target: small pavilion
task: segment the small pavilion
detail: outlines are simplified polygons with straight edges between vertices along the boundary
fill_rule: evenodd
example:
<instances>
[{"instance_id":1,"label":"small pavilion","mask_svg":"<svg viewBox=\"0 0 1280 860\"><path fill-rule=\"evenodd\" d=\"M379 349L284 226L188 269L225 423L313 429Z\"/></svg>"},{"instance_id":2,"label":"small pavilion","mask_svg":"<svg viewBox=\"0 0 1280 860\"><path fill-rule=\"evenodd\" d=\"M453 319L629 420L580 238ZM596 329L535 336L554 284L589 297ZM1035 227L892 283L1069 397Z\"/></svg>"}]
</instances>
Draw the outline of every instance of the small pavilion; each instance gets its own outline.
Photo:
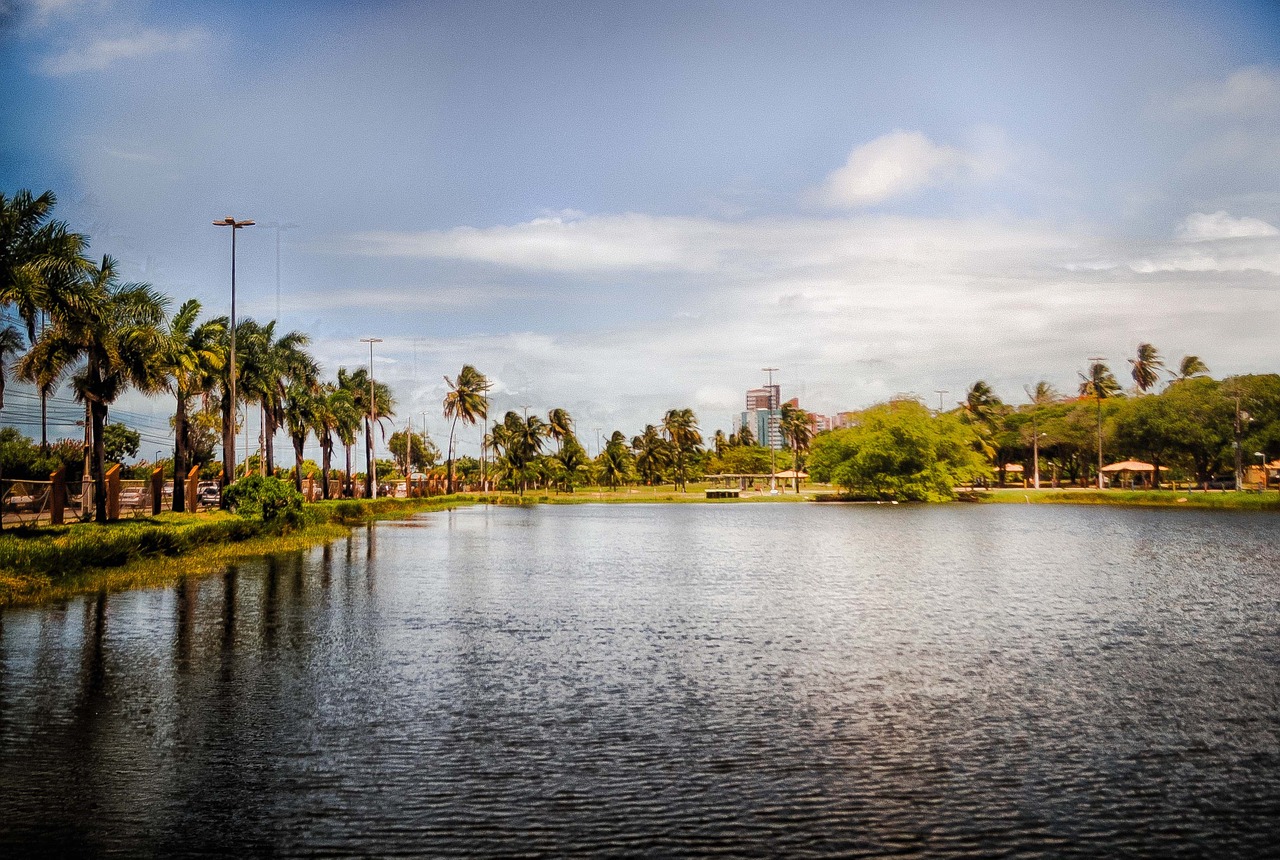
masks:
<instances>
[{"instance_id":1,"label":"small pavilion","mask_svg":"<svg viewBox=\"0 0 1280 860\"><path fill-rule=\"evenodd\" d=\"M1139 486L1151 488L1156 467L1152 464L1134 460L1126 460L1104 466L1100 471L1109 478L1109 486L1126 487L1133 490Z\"/></svg>"}]
</instances>

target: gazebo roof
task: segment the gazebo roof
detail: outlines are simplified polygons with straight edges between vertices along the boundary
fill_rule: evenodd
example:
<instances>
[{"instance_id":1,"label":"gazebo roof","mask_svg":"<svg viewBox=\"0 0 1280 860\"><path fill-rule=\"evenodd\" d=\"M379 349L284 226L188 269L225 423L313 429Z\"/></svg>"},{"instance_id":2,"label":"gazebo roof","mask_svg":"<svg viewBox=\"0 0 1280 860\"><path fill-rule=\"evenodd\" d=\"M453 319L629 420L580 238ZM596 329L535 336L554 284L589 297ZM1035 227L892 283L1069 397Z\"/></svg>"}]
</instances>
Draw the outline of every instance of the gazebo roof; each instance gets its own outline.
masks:
<instances>
[{"instance_id":1,"label":"gazebo roof","mask_svg":"<svg viewBox=\"0 0 1280 860\"><path fill-rule=\"evenodd\" d=\"M776 473L775 478L793 479L798 477L804 479L809 477L808 473L802 471L798 472L794 470L787 470Z\"/></svg>"},{"instance_id":2,"label":"gazebo roof","mask_svg":"<svg viewBox=\"0 0 1280 860\"><path fill-rule=\"evenodd\" d=\"M1105 473L1124 472L1154 472L1156 467L1152 464L1133 460L1127 460L1104 466L1101 471Z\"/></svg>"}]
</instances>

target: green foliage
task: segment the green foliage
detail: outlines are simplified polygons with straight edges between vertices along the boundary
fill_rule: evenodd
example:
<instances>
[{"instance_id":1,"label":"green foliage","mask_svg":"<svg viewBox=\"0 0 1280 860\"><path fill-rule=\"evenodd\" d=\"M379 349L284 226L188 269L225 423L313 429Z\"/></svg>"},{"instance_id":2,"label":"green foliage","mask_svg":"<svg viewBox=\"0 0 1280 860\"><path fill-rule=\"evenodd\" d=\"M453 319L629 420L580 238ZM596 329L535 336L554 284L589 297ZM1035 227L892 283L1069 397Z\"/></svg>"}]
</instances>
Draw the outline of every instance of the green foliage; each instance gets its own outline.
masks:
<instances>
[{"instance_id":1,"label":"green foliage","mask_svg":"<svg viewBox=\"0 0 1280 860\"><path fill-rule=\"evenodd\" d=\"M295 528L303 524L303 497L291 484L273 476L261 476L255 475L240 480L228 487L225 495L229 507L242 517L260 520L266 525L282 529Z\"/></svg>"},{"instance_id":2,"label":"green foliage","mask_svg":"<svg viewBox=\"0 0 1280 860\"><path fill-rule=\"evenodd\" d=\"M771 470L771 453L768 447L754 445L729 445L723 448L720 454L713 457L708 464L708 471L714 474L769 474ZM776 452L790 456L791 452ZM779 467L784 467L780 461Z\"/></svg>"},{"instance_id":3,"label":"green foliage","mask_svg":"<svg viewBox=\"0 0 1280 860\"><path fill-rule=\"evenodd\" d=\"M118 566L141 557L160 555L175 556L205 544L240 541L261 533L262 526L254 521L223 515L214 515L197 520L155 521L128 521L106 525L82 524L60 527L46 527L30 533L21 531L0 535L0 569L28 575L41 575L56 579L74 574L91 567L100 568Z\"/></svg>"},{"instance_id":4,"label":"green foliage","mask_svg":"<svg viewBox=\"0 0 1280 860\"><path fill-rule=\"evenodd\" d=\"M107 462L120 463L125 459L137 456L141 441L140 433L129 428L125 425L120 423L109 423L104 426L103 439L105 458Z\"/></svg>"},{"instance_id":5,"label":"green foliage","mask_svg":"<svg viewBox=\"0 0 1280 860\"><path fill-rule=\"evenodd\" d=\"M953 487L990 474L987 465L974 449L975 435L973 430L950 415L934 416L918 402L903 400L877 405L859 414L856 426L820 435L814 440L809 460L811 476L816 480L834 482L856 497L889 500L916 501L941 501L953 498Z\"/></svg>"}]
</instances>

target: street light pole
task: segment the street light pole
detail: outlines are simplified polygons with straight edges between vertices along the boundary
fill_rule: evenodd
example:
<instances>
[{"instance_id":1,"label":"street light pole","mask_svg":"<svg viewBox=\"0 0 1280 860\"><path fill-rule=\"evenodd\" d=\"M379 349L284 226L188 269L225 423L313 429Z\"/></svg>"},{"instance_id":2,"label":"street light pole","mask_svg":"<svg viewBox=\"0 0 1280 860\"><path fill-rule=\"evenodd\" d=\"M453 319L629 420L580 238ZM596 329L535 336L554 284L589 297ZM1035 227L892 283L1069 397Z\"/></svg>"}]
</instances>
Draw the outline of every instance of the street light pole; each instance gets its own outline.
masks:
<instances>
[{"instance_id":1,"label":"street light pole","mask_svg":"<svg viewBox=\"0 0 1280 860\"><path fill-rule=\"evenodd\" d=\"M231 264L230 344L229 357L229 378L230 412L233 431L236 412L237 397L236 392L236 235L238 230L255 224L254 219L238 220L228 215L224 219L212 222L214 226L231 226ZM223 474L221 490L225 490L228 483L234 481L235 462L234 439L229 447L224 438L224 462ZM221 493L221 507L226 507L225 494Z\"/></svg>"},{"instance_id":2,"label":"street light pole","mask_svg":"<svg viewBox=\"0 0 1280 860\"><path fill-rule=\"evenodd\" d=\"M271 222L261 225L275 230L276 284L276 314L275 319L278 323L281 313L281 231L298 228L299 224L289 223Z\"/></svg>"},{"instance_id":3,"label":"street light pole","mask_svg":"<svg viewBox=\"0 0 1280 860\"><path fill-rule=\"evenodd\" d=\"M774 424L776 417L775 413L779 404L774 400L780 400L780 396L775 397L772 379L772 374L780 369L775 367L767 367L761 369L768 374L769 406L770 406L766 429L769 439L769 444L771 455L771 494L777 494L776 475L776 451L774 437Z\"/></svg>"},{"instance_id":4,"label":"street light pole","mask_svg":"<svg viewBox=\"0 0 1280 860\"><path fill-rule=\"evenodd\" d=\"M1264 493L1268 488L1268 477L1266 465L1265 454L1262 452L1253 452L1260 460L1260 466L1262 474L1262 489Z\"/></svg>"},{"instance_id":5,"label":"street light pole","mask_svg":"<svg viewBox=\"0 0 1280 860\"><path fill-rule=\"evenodd\" d=\"M944 409L943 396L950 392L947 390L935 390L935 392L939 397L939 409L938 411L940 415Z\"/></svg>"},{"instance_id":6,"label":"street light pole","mask_svg":"<svg viewBox=\"0 0 1280 860\"><path fill-rule=\"evenodd\" d=\"M368 442L370 454L369 463L370 498L377 499L376 451L373 432L377 419L376 411L375 388L373 369L373 356L374 344L384 341L380 338L362 338L360 342L369 344L370 351L369 370L370 395L369 399L370 421L368 435Z\"/></svg>"}]
</instances>

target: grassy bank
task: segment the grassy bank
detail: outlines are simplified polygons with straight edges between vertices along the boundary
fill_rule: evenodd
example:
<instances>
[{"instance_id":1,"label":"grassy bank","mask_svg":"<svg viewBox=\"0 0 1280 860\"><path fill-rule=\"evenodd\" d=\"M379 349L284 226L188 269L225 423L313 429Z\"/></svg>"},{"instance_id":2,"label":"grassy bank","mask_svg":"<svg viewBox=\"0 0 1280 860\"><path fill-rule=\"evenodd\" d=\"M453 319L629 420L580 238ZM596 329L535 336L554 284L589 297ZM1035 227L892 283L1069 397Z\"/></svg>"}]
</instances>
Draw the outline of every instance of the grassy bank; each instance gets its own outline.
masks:
<instances>
[{"instance_id":1,"label":"grassy bank","mask_svg":"<svg viewBox=\"0 0 1280 860\"><path fill-rule=\"evenodd\" d=\"M973 494L977 501L990 503L1107 505L1141 507L1169 507L1226 510L1280 510L1280 493L1240 492L1142 491L1082 489L1062 490L1000 489Z\"/></svg>"},{"instance_id":2,"label":"grassy bank","mask_svg":"<svg viewBox=\"0 0 1280 860\"><path fill-rule=\"evenodd\" d=\"M427 499L393 499L330 501L307 506L305 525L283 535L264 528L260 522L223 512L195 514L166 514L153 518L123 521L101 525L90 523L23 529L0 533L0 607L52 602L80 594L168 585L184 576L197 576L220 571L229 563L265 554L298 550L345 536L352 525L476 503L476 496L452 496Z\"/></svg>"}]
</instances>

